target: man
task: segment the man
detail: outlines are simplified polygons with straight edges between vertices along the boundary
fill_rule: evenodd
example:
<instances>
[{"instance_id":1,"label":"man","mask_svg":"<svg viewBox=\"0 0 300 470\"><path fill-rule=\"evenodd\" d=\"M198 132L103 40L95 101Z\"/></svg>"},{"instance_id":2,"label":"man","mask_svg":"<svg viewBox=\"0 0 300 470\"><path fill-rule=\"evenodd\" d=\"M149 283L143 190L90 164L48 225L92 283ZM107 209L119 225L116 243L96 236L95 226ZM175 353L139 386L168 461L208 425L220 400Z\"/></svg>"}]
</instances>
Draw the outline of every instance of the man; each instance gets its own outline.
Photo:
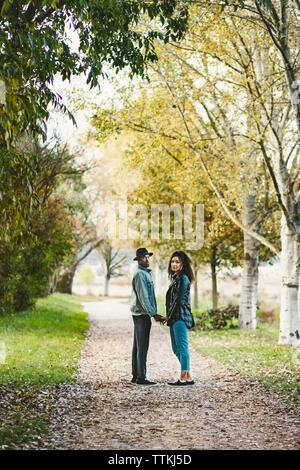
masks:
<instances>
[{"instance_id":1,"label":"man","mask_svg":"<svg viewBox=\"0 0 300 470\"><path fill-rule=\"evenodd\" d=\"M145 248L140 248L136 250L136 256L133 261L138 261L138 267L133 277L132 284L132 302L130 308L134 324L134 336L132 354L132 383L139 385L155 386L157 383L149 381L146 376L146 365L152 317L157 321L161 321L163 317L157 314L157 306L155 296L153 283L151 275L151 269L149 269L150 261L150 257L154 254Z\"/></svg>"}]
</instances>

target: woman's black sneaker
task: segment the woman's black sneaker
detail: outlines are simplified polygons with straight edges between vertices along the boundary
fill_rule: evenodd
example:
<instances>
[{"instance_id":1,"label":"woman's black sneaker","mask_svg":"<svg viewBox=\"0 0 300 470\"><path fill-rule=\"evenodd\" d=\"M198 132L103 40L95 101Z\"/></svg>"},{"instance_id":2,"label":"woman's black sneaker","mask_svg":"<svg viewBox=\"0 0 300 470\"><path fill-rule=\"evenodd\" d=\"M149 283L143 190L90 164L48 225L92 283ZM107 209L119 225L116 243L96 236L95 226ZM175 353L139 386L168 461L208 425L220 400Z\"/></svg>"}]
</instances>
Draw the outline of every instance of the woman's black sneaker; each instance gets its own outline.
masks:
<instances>
[{"instance_id":1,"label":"woman's black sneaker","mask_svg":"<svg viewBox=\"0 0 300 470\"><path fill-rule=\"evenodd\" d=\"M137 379L136 384L139 385L154 386L159 385L155 382L152 382L147 379Z\"/></svg>"},{"instance_id":2,"label":"woman's black sneaker","mask_svg":"<svg viewBox=\"0 0 300 470\"><path fill-rule=\"evenodd\" d=\"M190 385L190 386L195 384L194 380L187 380L186 383L186 385Z\"/></svg>"},{"instance_id":3,"label":"woman's black sneaker","mask_svg":"<svg viewBox=\"0 0 300 470\"><path fill-rule=\"evenodd\" d=\"M188 384L186 383L188 382L184 381L177 380L176 382L168 383L168 385L175 386L185 386Z\"/></svg>"}]
</instances>

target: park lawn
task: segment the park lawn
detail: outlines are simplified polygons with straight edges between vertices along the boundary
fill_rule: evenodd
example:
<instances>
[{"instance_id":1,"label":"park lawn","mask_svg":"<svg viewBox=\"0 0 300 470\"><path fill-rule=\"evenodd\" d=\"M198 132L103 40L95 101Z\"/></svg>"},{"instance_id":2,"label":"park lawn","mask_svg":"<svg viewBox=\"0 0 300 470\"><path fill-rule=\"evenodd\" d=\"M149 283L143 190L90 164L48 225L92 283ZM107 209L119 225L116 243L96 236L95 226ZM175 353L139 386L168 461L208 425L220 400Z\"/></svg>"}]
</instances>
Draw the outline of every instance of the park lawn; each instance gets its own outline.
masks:
<instances>
[{"instance_id":1,"label":"park lawn","mask_svg":"<svg viewBox=\"0 0 300 470\"><path fill-rule=\"evenodd\" d=\"M267 386L272 388L275 392L296 403L299 403L300 393L300 349L281 345L278 345L278 341L279 329L273 325L259 323L256 330L252 330L235 328L205 331L198 330L197 327L190 331L190 340L195 350L205 356L209 356L226 365L253 379L261 382Z\"/></svg>"},{"instance_id":2,"label":"park lawn","mask_svg":"<svg viewBox=\"0 0 300 470\"><path fill-rule=\"evenodd\" d=\"M47 413L50 406L47 396L53 392L59 384L71 382L75 380L73 376L85 337L84 332L88 330L89 326L86 313L82 311L81 302L89 300L84 298L61 294L56 294L38 300L36 306L29 310L0 318L0 345L1 349L0 368L0 448L15 448L28 442L40 440L42 435L46 433L49 417Z\"/></svg>"}]
</instances>

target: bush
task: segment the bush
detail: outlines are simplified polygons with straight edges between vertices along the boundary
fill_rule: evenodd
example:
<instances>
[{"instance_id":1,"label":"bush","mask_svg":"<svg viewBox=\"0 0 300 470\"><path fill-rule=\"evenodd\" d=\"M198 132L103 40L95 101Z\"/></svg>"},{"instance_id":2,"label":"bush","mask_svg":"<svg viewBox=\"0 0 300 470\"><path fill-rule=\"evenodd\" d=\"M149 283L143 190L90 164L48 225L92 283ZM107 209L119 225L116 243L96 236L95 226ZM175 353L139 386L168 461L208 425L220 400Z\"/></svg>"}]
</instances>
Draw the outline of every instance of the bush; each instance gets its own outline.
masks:
<instances>
[{"instance_id":1,"label":"bush","mask_svg":"<svg viewBox=\"0 0 300 470\"><path fill-rule=\"evenodd\" d=\"M5 151L5 145L0 146L0 168L1 172L0 187L0 316L26 310L34 305L37 297L43 297L52 292L57 273L63 263L67 263L76 251L76 241L81 238L81 225L78 219L82 214L85 221L88 213L85 202L78 194L84 187L81 178L86 168L78 168L74 161L75 157L57 142L54 147L41 147L37 140L32 140L26 133L16 143L16 149ZM76 193L75 203L72 199Z\"/></svg>"},{"instance_id":2,"label":"bush","mask_svg":"<svg viewBox=\"0 0 300 470\"><path fill-rule=\"evenodd\" d=\"M37 297L45 296L49 291L49 285L50 277L59 264L72 249L72 230L66 214L63 212L62 203L60 206L58 201L52 204L44 205L42 213L35 214L34 222L31 223L32 233L20 238L19 242L0 240L0 316L21 311L28 309L34 305Z\"/></svg>"},{"instance_id":3,"label":"bush","mask_svg":"<svg viewBox=\"0 0 300 470\"><path fill-rule=\"evenodd\" d=\"M79 275L80 282L84 284L91 284L94 282L95 278L95 276L93 270L87 265L83 265L80 270Z\"/></svg>"},{"instance_id":4,"label":"bush","mask_svg":"<svg viewBox=\"0 0 300 470\"><path fill-rule=\"evenodd\" d=\"M229 304L227 307L215 309L208 309L203 311L199 313L194 314L195 320L195 325L196 329L205 330L210 330L226 328L233 328L237 326L237 322L239 309L238 305Z\"/></svg>"}]
</instances>

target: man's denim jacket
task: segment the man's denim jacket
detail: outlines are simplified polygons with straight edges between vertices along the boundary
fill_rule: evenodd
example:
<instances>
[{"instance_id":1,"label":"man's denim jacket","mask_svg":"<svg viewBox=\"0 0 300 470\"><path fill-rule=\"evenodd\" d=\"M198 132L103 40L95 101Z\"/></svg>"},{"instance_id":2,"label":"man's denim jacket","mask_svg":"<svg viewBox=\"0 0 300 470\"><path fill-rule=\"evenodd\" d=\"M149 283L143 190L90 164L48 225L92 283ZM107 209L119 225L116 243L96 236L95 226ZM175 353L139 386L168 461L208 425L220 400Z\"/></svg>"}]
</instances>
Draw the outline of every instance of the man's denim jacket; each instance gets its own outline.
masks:
<instances>
[{"instance_id":1,"label":"man's denim jacket","mask_svg":"<svg viewBox=\"0 0 300 470\"><path fill-rule=\"evenodd\" d=\"M132 315L136 315L147 314L152 317L157 314L157 306L155 296L154 287L151 275L151 269L145 268L139 265L138 268L134 274L132 282L132 300L130 308Z\"/></svg>"}]
</instances>

